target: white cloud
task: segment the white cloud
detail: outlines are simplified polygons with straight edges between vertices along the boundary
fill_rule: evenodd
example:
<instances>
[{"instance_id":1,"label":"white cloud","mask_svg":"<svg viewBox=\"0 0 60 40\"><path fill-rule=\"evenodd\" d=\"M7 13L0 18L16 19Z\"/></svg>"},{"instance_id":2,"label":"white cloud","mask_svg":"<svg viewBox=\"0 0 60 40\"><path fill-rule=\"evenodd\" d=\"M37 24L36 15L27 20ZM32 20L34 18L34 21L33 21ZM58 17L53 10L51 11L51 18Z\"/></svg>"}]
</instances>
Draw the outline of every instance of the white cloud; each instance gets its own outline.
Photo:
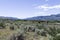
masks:
<instances>
[{"instance_id":1,"label":"white cloud","mask_svg":"<svg viewBox=\"0 0 60 40\"><path fill-rule=\"evenodd\" d=\"M46 12L38 12L34 14L37 16L42 16L51 15Z\"/></svg>"},{"instance_id":2,"label":"white cloud","mask_svg":"<svg viewBox=\"0 0 60 40\"><path fill-rule=\"evenodd\" d=\"M36 11L35 16L45 16L55 14L59 14L60 12L58 11L41 11L43 12L39 11L41 12L37 12Z\"/></svg>"},{"instance_id":3,"label":"white cloud","mask_svg":"<svg viewBox=\"0 0 60 40\"><path fill-rule=\"evenodd\" d=\"M42 9L46 11L52 9L60 9L60 5L49 6L47 5L41 5L34 8L41 9Z\"/></svg>"},{"instance_id":4,"label":"white cloud","mask_svg":"<svg viewBox=\"0 0 60 40\"><path fill-rule=\"evenodd\" d=\"M60 13L60 5L56 5L50 6L46 4L44 5L36 6L35 9L38 10L35 14L36 15L44 16L47 15L58 14Z\"/></svg>"}]
</instances>

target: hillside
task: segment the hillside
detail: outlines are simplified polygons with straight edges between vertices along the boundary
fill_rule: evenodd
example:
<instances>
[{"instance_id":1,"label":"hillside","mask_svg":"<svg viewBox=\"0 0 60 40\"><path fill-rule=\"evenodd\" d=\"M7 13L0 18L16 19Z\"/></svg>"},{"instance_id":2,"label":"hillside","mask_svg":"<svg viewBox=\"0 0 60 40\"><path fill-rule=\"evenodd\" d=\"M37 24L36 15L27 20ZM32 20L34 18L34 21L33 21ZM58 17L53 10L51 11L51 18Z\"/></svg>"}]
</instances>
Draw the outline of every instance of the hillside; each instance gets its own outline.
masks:
<instances>
[{"instance_id":1,"label":"hillside","mask_svg":"<svg viewBox=\"0 0 60 40\"><path fill-rule=\"evenodd\" d=\"M49 21L38 21L24 20L13 20L15 21L3 19L0 21L0 40L60 40L60 21L53 21L55 22Z\"/></svg>"}]
</instances>

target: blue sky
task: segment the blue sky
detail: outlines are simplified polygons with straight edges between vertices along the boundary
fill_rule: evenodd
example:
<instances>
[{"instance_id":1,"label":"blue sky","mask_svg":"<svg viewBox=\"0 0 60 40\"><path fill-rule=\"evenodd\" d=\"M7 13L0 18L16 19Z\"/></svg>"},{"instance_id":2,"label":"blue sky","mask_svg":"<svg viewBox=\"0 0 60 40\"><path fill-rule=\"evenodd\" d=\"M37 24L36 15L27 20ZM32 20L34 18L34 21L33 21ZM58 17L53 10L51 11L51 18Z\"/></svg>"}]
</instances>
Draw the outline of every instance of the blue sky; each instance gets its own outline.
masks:
<instances>
[{"instance_id":1,"label":"blue sky","mask_svg":"<svg viewBox=\"0 0 60 40\"><path fill-rule=\"evenodd\" d=\"M60 0L0 0L0 16L6 16L11 17L24 18L38 16L44 16L54 14L59 14L60 12Z\"/></svg>"}]
</instances>

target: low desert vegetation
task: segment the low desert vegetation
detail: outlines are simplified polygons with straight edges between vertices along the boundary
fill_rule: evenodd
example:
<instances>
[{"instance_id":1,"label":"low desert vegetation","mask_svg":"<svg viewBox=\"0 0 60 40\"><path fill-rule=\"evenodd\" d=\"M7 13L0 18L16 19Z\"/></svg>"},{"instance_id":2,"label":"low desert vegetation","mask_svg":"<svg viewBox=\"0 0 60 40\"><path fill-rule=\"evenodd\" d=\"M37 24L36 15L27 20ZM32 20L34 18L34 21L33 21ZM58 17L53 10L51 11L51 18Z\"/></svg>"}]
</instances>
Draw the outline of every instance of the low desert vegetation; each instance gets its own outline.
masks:
<instances>
[{"instance_id":1,"label":"low desert vegetation","mask_svg":"<svg viewBox=\"0 0 60 40\"><path fill-rule=\"evenodd\" d=\"M60 40L60 21L38 21L32 20L34 21L30 20L14 20L4 19L0 19L0 40Z\"/></svg>"}]
</instances>

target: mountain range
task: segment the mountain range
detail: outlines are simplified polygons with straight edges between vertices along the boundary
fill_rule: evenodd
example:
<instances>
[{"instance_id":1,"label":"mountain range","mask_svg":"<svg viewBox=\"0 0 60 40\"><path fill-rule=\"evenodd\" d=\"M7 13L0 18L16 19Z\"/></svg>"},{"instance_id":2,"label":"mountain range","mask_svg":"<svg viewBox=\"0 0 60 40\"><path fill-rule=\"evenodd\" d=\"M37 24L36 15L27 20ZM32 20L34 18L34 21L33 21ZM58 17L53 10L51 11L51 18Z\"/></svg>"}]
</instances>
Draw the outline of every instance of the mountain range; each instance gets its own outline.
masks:
<instances>
[{"instance_id":1,"label":"mountain range","mask_svg":"<svg viewBox=\"0 0 60 40\"><path fill-rule=\"evenodd\" d=\"M56 20L60 21L60 14L57 14L55 15L44 16L39 16L28 18L25 19L28 20Z\"/></svg>"},{"instance_id":2,"label":"mountain range","mask_svg":"<svg viewBox=\"0 0 60 40\"><path fill-rule=\"evenodd\" d=\"M0 16L0 19L7 19L14 20L18 20L18 18L14 17L10 17Z\"/></svg>"},{"instance_id":3,"label":"mountain range","mask_svg":"<svg viewBox=\"0 0 60 40\"><path fill-rule=\"evenodd\" d=\"M46 21L51 20L56 20L60 21L60 14L55 14L57 15L53 15L45 16L37 16L24 19L19 19L22 20L44 20L42 21L48 20ZM0 16L0 19L7 19L14 20L18 20L19 18L12 17L8 17Z\"/></svg>"}]
</instances>

